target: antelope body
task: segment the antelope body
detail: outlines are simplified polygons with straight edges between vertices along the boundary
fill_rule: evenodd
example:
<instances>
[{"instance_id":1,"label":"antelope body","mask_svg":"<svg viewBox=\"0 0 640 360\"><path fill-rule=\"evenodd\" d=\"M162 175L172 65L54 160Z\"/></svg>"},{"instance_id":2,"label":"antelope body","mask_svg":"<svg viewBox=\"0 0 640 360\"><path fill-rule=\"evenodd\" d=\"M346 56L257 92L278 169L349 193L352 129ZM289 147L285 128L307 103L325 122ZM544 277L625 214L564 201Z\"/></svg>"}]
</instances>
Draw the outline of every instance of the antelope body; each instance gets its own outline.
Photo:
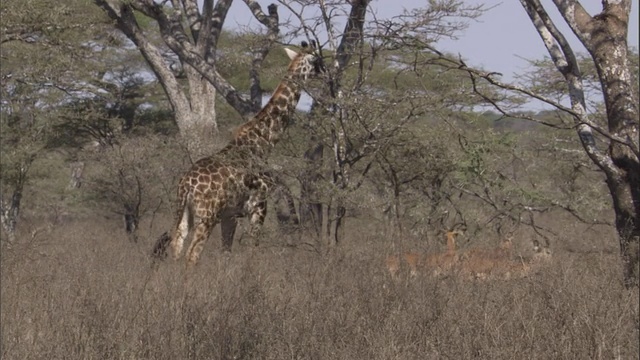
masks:
<instances>
[{"instance_id":1,"label":"antelope body","mask_svg":"<svg viewBox=\"0 0 640 360\"><path fill-rule=\"evenodd\" d=\"M542 247L534 240L533 245L534 255L529 259L513 258L512 239L508 238L502 242L500 246L492 249L473 248L462 252L458 251L455 239L456 235L463 234L459 231L448 231L446 235L447 239L447 248L446 252L421 254L413 252L409 252L399 255L391 255L386 258L385 264L392 278L396 278L404 264L408 267L410 276L413 277L423 270L435 276L439 276L445 273L450 273L459 275L466 279L475 279L479 280L496 279L506 280L524 277L544 264L551 256L550 250L546 247Z\"/></svg>"}]
</instances>

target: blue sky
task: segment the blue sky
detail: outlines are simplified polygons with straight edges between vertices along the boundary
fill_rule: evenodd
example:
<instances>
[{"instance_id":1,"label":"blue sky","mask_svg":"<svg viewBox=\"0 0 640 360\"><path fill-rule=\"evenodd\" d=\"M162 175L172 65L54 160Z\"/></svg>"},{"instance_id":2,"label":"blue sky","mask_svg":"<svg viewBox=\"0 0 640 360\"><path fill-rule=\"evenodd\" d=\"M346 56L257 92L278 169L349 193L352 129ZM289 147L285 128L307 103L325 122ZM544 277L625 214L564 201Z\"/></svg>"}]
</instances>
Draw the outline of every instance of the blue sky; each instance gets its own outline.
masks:
<instances>
[{"instance_id":1,"label":"blue sky","mask_svg":"<svg viewBox=\"0 0 640 360\"><path fill-rule=\"evenodd\" d=\"M543 44L525 12L517 0L488 0L484 1L472 0L468 4L482 4L491 9L475 21L470 21L468 29L459 35L459 40L443 40L438 45L439 49L462 55L469 65L482 67L488 70L503 73L506 81L512 79L512 74L526 70L527 63L526 59L538 59L548 54ZM376 12L378 17L389 17L400 14L405 9L410 9L426 5L428 0L373 0L370 6ZM235 1L229 13L227 26L232 27L246 25L250 23L257 24L243 2ZM562 21L550 0L542 0L556 23L571 42L575 51L580 52L585 51L568 27ZM638 48L638 0L633 0L629 30L629 45ZM597 0L584 0L580 2L593 15L601 11L601 2ZM287 18L287 10L280 4L279 11L281 20ZM275 1L258 0L265 11L268 4Z\"/></svg>"}]
</instances>

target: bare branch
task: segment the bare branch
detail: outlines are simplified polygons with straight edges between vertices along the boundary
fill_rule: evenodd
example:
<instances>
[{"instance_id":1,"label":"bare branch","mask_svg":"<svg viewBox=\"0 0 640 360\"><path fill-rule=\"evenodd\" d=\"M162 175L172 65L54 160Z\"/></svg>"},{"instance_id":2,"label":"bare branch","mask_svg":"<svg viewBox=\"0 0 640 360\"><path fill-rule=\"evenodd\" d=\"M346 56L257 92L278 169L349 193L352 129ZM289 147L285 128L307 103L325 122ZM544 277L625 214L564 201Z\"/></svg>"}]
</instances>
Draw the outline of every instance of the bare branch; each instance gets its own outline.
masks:
<instances>
[{"instance_id":1,"label":"bare branch","mask_svg":"<svg viewBox=\"0 0 640 360\"><path fill-rule=\"evenodd\" d=\"M245 0L244 1L252 12L257 20L267 28L267 35L266 40L258 48L254 50L254 54L250 71L250 96L255 108L258 109L261 107L262 93L260 82L259 71L265 58L266 58L272 45L277 39L279 32L279 18L277 10L277 5L272 3L268 7L268 11L269 15L265 15L260 6L255 0Z\"/></svg>"},{"instance_id":2,"label":"bare branch","mask_svg":"<svg viewBox=\"0 0 640 360\"><path fill-rule=\"evenodd\" d=\"M117 27L140 49L141 53L150 66L165 91L174 111L188 111L188 100L184 94L180 89L180 86L175 76L163 58L159 49L149 41L138 25L132 10L128 5L123 5L116 7L106 0L95 0L96 4L105 10L109 17L116 21Z\"/></svg>"},{"instance_id":3,"label":"bare branch","mask_svg":"<svg viewBox=\"0 0 640 360\"><path fill-rule=\"evenodd\" d=\"M137 1L131 3L135 8L158 21L162 37L169 48L173 51L184 61L190 65L195 69L204 77L213 84L216 89L239 114L246 118L250 117L256 110L252 102L242 95L227 81L217 72L213 64L211 63L212 59L206 59L200 55L198 50L189 40L181 25L179 16L164 11L161 7Z\"/></svg>"},{"instance_id":4,"label":"bare branch","mask_svg":"<svg viewBox=\"0 0 640 360\"><path fill-rule=\"evenodd\" d=\"M584 43L588 42L594 25L593 23L593 19L582 6L578 0L552 0L569 26L579 39Z\"/></svg>"},{"instance_id":5,"label":"bare branch","mask_svg":"<svg viewBox=\"0 0 640 360\"><path fill-rule=\"evenodd\" d=\"M211 32L211 47L215 53L217 49L217 44L222 31L222 27L227 15L228 11L232 4L233 0L219 0L210 15L208 11L210 4L213 0L205 0L203 11L205 17L204 20L204 25L205 31Z\"/></svg>"},{"instance_id":6,"label":"bare branch","mask_svg":"<svg viewBox=\"0 0 640 360\"><path fill-rule=\"evenodd\" d=\"M337 79L335 80L339 83L340 74L343 70L350 59L356 46L363 39L363 31L366 12L370 0L353 0L350 14L344 29L342 39L336 51L336 61L335 65L338 70Z\"/></svg>"},{"instance_id":7,"label":"bare branch","mask_svg":"<svg viewBox=\"0 0 640 360\"><path fill-rule=\"evenodd\" d=\"M579 137L584 149L595 164L612 177L620 177L620 171L613 163L610 157L604 154L597 148L592 132L592 123L588 120L580 70L576 58L566 40L557 29L538 0L521 0L521 4L531 19L549 52L555 65L565 78L568 86L571 103ZM559 42L565 56L560 56L558 46L554 41ZM616 139L623 144L628 144L624 139Z\"/></svg>"},{"instance_id":8,"label":"bare branch","mask_svg":"<svg viewBox=\"0 0 640 360\"><path fill-rule=\"evenodd\" d=\"M202 29L203 21L201 14L200 14L196 0L181 0L182 5L185 10L185 15L187 19L188 24L194 39L199 39L200 31ZM206 0L204 6L205 7L211 7L212 0ZM172 2L175 9L176 7L175 1Z\"/></svg>"}]
</instances>

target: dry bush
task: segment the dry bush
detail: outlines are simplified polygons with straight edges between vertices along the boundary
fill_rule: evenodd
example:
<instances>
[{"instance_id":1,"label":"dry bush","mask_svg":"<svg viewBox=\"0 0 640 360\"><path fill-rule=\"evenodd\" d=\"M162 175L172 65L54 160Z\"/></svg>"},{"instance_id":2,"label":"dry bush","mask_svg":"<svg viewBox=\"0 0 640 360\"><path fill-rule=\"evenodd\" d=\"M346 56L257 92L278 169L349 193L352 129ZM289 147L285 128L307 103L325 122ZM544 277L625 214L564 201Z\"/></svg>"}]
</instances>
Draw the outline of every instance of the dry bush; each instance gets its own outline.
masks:
<instances>
[{"instance_id":1,"label":"dry bush","mask_svg":"<svg viewBox=\"0 0 640 360\"><path fill-rule=\"evenodd\" d=\"M231 255L221 255L217 232L210 241L199 264L185 281L184 262L167 262L152 271L147 253L157 229L151 228L145 241L135 244L124 241L124 231L114 233L117 223L100 222L72 222L54 230L38 249L41 255L27 257L28 248L2 251L2 359L92 359L192 359L319 359L526 358L638 358L638 292L625 290L617 277L619 264L615 256L557 253L553 265L523 280L492 282L468 282L452 277L436 279L426 276L395 282L390 279L382 264L389 251L386 239L378 238L369 228L351 227L346 235L349 242L324 254L294 248L237 246Z\"/></svg>"}]
</instances>

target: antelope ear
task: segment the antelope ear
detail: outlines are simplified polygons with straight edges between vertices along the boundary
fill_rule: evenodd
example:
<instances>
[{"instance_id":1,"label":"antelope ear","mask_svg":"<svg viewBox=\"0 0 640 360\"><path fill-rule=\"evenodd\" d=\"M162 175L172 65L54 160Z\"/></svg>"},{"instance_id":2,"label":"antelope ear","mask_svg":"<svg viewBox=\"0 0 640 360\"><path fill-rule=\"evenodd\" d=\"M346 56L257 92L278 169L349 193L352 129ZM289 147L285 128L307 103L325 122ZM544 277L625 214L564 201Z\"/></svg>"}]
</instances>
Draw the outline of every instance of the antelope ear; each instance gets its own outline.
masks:
<instances>
[{"instance_id":1,"label":"antelope ear","mask_svg":"<svg viewBox=\"0 0 640 360\"><path fill-rule=\"evenodd\" d=\"M288 56L291 60L294 60L298 54L298 53L288 48L284 48L284 49Z\"/></svg>"}]
</instances>

